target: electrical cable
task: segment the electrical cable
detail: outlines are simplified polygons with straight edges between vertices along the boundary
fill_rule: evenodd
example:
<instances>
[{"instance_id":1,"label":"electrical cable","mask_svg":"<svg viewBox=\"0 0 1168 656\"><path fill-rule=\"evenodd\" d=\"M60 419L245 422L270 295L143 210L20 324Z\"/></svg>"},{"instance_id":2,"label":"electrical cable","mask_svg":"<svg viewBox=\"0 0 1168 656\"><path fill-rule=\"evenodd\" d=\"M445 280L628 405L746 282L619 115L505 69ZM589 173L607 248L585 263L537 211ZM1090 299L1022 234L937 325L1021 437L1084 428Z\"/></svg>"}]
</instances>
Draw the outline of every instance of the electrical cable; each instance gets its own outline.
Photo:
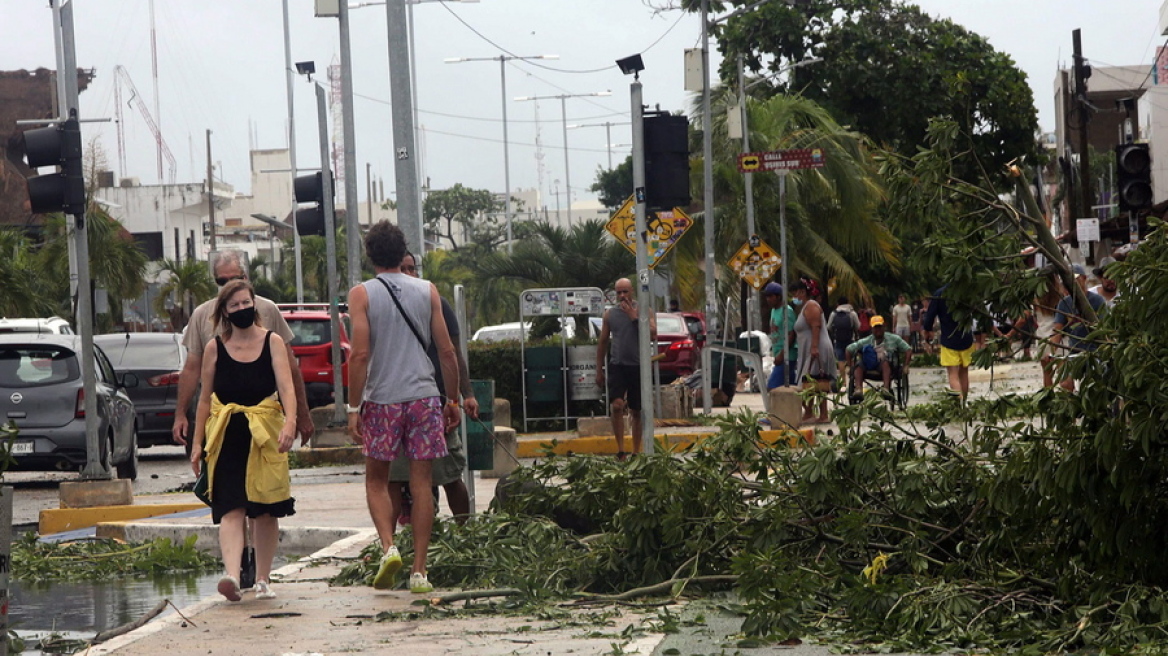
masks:
<instances>
[{"instance_id":1,"label":"electrical cable","mask_svg":"<svg viewBox=\"0 0 1168 656\"><path fill-rule=\"evenodd\" d=\"M461 115L419 108L418 112L420 113L462 120L466 120L497 123L503 123L502 118L497 118ZM628 112L613 112L606 114L568 119L574 122L604 119L614 117L627 117ZM521 123L534 124L558 122L550 119L537 121L532 119L518 119L508 118L508 124ZM354 92L354 96L373 102L389 106L391 102L378 98Z\"/></svg>"},{"instance_id":2,"label":"electrical cable","mask_svg":"<svg viewBox=\"0 0 1168 656\"><path fill-rule=\"evenodd\" d=\"M474 27L453 10L445 0L440 0L439 4L459 22L485 42L509 56L521 59L518 55L493 40ZM615 67L615 63L600 68L590 69L570 69L558 68L534 62L530 60L522 60L530 65L536 67L555 72L575 74L590 74L608 71ZM682 12L674 23L661 35L648 46L639 52L643 53L657 45L679 24L686 14Z\"/></svg>"}]
</instances>

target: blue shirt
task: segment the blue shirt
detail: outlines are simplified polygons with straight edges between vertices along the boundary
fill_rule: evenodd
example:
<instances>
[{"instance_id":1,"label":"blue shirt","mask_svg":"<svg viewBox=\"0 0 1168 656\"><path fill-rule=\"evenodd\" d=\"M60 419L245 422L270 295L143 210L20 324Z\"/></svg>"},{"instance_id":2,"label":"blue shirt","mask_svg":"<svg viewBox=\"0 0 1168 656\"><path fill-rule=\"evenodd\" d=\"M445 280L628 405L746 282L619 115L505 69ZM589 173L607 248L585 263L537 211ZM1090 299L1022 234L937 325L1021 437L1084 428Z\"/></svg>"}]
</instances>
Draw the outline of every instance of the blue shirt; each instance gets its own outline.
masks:
<instances>
[{"instance_id":1,"label":"blue shirt","mask_svg":"<svg viewBox=\"0 0 1168 656\"><path fill-rule=\"evenodd\" d=\"M940 324L940 342L942 346L952 350L963 351L973 346L973 333L960 326L949 312L943 294L947 287L943 287L934 292L927 312L922 321L923 329L932 332L935 318Z\"/></svg>"}]
</instances>

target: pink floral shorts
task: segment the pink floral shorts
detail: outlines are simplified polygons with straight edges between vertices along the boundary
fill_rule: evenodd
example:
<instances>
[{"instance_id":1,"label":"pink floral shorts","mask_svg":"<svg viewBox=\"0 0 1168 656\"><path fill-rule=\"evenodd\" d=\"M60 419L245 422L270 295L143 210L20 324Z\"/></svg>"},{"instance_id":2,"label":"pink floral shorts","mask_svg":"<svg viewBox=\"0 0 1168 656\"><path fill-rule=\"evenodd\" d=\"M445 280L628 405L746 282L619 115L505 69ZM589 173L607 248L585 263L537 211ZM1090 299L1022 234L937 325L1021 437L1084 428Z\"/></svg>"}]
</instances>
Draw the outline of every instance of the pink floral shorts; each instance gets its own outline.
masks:
<instances>
[{"instance_id":1,"label":"pink floral shorts","mask_svg":"<svg viewBox=\"0 0 1168 656\"><path fill-rule=\"evenodd\" d=\"M445 437L445 422L442 411L442 397L429 397L423 399L393 404L380 404L367 401L362 405L361 416L364 437L363 452L366 457L381 461L392 461L402 457L412 460L432 460L448 455Z\"/></svg>"}]
</instances>

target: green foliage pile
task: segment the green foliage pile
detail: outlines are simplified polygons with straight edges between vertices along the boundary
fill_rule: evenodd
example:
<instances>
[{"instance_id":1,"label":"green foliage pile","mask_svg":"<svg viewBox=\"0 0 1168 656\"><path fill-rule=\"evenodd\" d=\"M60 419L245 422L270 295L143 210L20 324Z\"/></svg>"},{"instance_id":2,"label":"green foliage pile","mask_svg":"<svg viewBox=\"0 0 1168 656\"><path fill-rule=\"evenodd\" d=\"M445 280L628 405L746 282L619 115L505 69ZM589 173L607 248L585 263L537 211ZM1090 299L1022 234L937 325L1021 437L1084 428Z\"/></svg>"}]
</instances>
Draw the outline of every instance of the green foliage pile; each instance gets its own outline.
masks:
<instances>
[{"instance_id":1,"label":"green foliage pile","mask_svg":"<svg viewBox=\"0 0 1168 656\"><path fill-rule=\"evenodd\" d=\"M195 547L197 536L193 535L178 543L164 537L143 544L125 544L110 540L92 540L56 543L40 542L35 533L30 532L12 542L12 575L25 583L37 584L66 581L94 581L182 572L208 572L217 570L221 565L218 559Z\"/></svg>"}]
</instances>

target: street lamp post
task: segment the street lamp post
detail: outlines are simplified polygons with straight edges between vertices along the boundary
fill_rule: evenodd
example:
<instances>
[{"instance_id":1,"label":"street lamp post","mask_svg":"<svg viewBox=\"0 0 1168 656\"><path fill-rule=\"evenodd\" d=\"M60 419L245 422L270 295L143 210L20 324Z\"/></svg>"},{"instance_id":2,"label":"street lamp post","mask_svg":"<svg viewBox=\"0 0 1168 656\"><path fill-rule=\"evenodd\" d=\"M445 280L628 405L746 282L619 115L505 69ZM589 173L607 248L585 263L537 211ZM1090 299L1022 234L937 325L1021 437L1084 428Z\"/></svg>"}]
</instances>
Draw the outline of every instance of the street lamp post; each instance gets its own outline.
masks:
<instances>
[{"instance_id":1,"label":"street lamp post","mask_svg":"<svg viewBox=\"0 0 1168 656\"><path fill-rule=\"evenodd\" d=\"M445 63L457 63L483 61L496 61L500 62L501 84L504 165L505 187L505 220L508 252L510 252L513 240L512 227L512 216L511 189L509 175L509 144L508 133L506 79L506 62L514 60L558 59L559 55L514 56L504 55L493 57L482 58L464 57L450 58L444 59Z\"/></svg>"},{"instance_id":2,"label":"street lamp post","mask_svg":"<svg viewBox=\"0 0 1168 656\"><path fill-rule=\"evenodd\" d=\"M606 122L604 123L580 124L567 125L567 129L575 129L589 127L606 127L606 140L608 168L611 171L613 167L612 158L612 149L616 144L612 144L611 131L612 125L630 125L630 122Z\"/></svg>"},{"instance_id":3,"label":"street lamp post","mask_svg":"<svg viewBox=\"0 0 1168 656\"><path fill-rule=\"evenodd\" d=\"M570 227L572 223L571 190L570 177L570 161L567 132L566 99L581 97L603 97L612 95L611 91L604 91L581 94L563 94L544 96L527 96L514 98L518 101L537 101L543 99L559 99L561 103L563 132L563 141L565 172L565 192L568 217L568 226Z\"/></svg>"},{"instance_id":4,"label":"street lamp post","mask_svg":"<svg viewBox=\"0 0 1168 656\"><path fill-rule=\"evenodd\" d=\"M297 172L296 161L293 82L294 74L291 58L288 0L283 0L283 21L287 111L288 119L288 141L291 179L295 179ZM304 301L303 278L301 248L301 239L299 233L295 228L296 224L295 213L297 202L291 197L291 217L293 228L293 237L295 268L296 299L301 305Z\"/></svg>"}]
</instances>

